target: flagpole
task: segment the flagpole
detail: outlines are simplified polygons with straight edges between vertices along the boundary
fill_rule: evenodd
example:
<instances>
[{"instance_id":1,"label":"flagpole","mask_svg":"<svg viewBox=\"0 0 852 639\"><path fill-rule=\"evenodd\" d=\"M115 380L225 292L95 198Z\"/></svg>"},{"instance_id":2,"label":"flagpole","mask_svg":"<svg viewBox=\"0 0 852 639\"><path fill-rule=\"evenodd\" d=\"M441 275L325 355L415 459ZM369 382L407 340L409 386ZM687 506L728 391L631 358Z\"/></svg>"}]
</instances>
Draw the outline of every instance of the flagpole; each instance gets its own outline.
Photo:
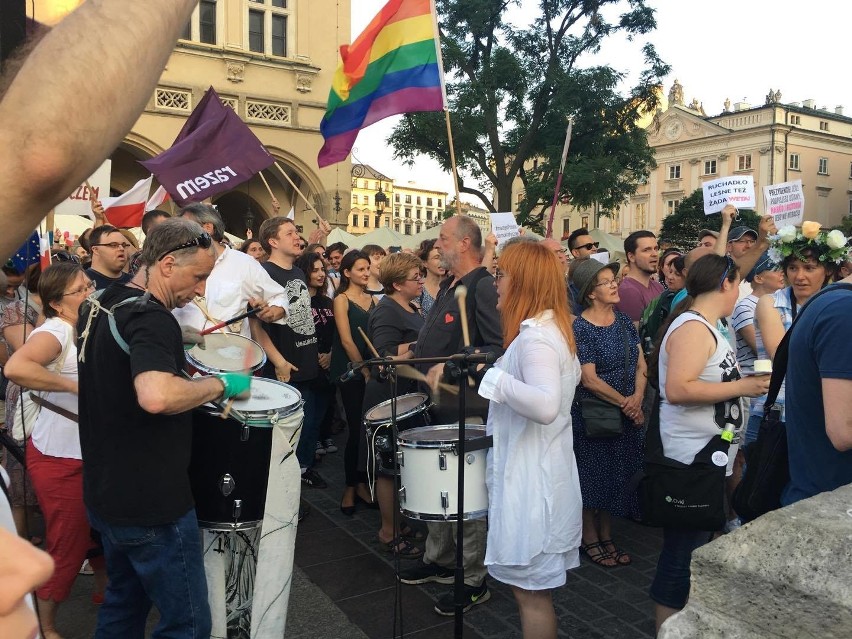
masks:
<instances>
[{"instance_id":1,"label":"flagpole","mask_svg":"<svg viewBox=\"0 0 852 639\"><path fill-rule=\"evenodd\" d=\"M275 197L266 179L261 170L258 174L265 186L271 198L275 199Z\"/></svg>"},{"instance_id":2,"label":"flagpole","mask_svg":"<svg viewBox=\"0 0 852 639\"><path fill-rule=\"evenodd\" d=\"M561 187L566 161L572 133L573 117L569 116L565 140L562 153L560 166L548 221L546 232L546 238L552 238L552 234L555 210Z\"/></svg>"},{"instance_id":3,"label":"flagpole","mask_svg":"<svg viewBox=\"0 0 852 639\"><path fill-rule=\"evenodd\" d=\"M449 150L455 191L456 211L456 215L461 215L460 194L457 167L455 157L454 144L452 134L446 89L442 55L440 44L440 35L435 0L430 0L430 10L433 22L433 27L435 35L435 43L437 63L443 106L448 137Z\"/></svg>"},{"instance_id":4,"label":"flagpole","mask_svg":"<svg viewBox=\"0 0 852 639\"><path fill-rule=\"evenodd\" d=\"M285 178L293 188L300 197L305 200L306 204L313 212L316 216L318 221L321 220L325 220L322 217L312 204L305 196L296 185L286 172L279 164L277 160L274 163L276 167L283 174Z\"/></svg>"}]
</instances>

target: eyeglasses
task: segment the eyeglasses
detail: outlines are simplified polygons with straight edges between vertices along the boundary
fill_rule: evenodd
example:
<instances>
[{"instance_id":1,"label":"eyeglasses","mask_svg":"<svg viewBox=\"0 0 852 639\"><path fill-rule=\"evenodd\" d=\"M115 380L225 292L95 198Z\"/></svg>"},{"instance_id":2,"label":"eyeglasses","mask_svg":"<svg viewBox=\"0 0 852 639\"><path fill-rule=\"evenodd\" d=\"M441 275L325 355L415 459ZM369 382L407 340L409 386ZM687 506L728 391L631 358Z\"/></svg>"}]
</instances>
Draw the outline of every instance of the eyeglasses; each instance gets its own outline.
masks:
<instances>
[{"instance_id":1,"label":"eyeglasses","mask_svg":"<svg viewBox=\"0 0 852 639\"><path fill-rule=\"evenodd\" d=\"M425 275L419 274L411 278L407 279L404 281L413 282L418 282L424 280L424 276Z\"/></svg>"},{"instance_id":2,"label":"eyeglasses","mask_svg":"<svg viewBox=\"0 0 852 639\"><path fill-rule=\"evenodd\" d=\"M594 287L604 287L606 286L611 287L615 285L616 286L618 285L618 281L615 279L610 279L601 282L594 285Z\"/></svg>"},{"instance_id":3,"label":"eyeglasses","mask_svg":"<svg viewBox=\"0 0 852 639\"><path fill-rule=\"evenodd\" d=\"M87 284L83 288L74 290L63 294L63 296L74 296L83 293L89 294L88 293L96 288L95 281L89 280Z\"/></svg>"},{"instance_id":4,"label":"eyeglasses","mask_svg":"<svg viewBox=\"0 0 852 639\"><path fill-rule=\"evenodd\" d=\"M561 249L553 249L553 252L558 255L561 254L567 254L567 249L563 248L559 248Z\"/></svg>"},{"instance_id":5,"label":"eyeglasses","mask_svg":"<svg viewBox=\"0 0 852 639\"><path fill-rule=\"evenodd\" d=\"M157 258L157 261L160 261L170 254L177 251L196 246L200 248L207 249L212 245L212 240L209 234L203 231L202 234L191 240L166 251Z\"/></svg>"},{"instance_id":6,"label":"eyeglasses","mask_svg":"<svg viewBox=\"0 0 852 639\"><path fill-rule=\"evenodd\" d=\"M494 276L495 280L499 280L502 278L507 276L507 274L499 270L496 270Z\"/></svg>"},{"instance_id":7,"label":"eyeglasses","mask_svg":"<svg viewBox=\"0 0 852 639\"><path fill-rule=\"evenodd\" d=\"M734 263L733 259L729 256L726 256L727 265L719 282L718 287L720 290L722 287L724 282L727 277L731 267Z\"/></svg>"},{"instance_id":8,"label":"eyeglasses","mask_svg":"<svg viewBox=\"0 0 852 639\"><path fill-rule=\"evenodd\" d=\"M591 250L599 248L599 242L592 242L583 245L575 246L574 249L582 249Z\"/></svg>"},{"instance_id":9,"label":"eyeglasses","mask_svg":"<svg viewBox=\"0 0 852 639\"><path fill-rule=\"evenodd\" d=\"M64 252L58 252L53 255L54 259L59 262L70 262L79 264L81 262L80 258L76 255L71 254Z\"/></svg>"},{"instance_id":10,"label":"eyeglasses","mask_svg":"<svg viewBox=\"0 0 852 639\"><path fill-rule=\"evenodd\" d=\"M108 247L114 250L121 248L126 250L127 248L131 247L131 244L127 242L119 243L121 242L112 242L108 243L102 243L91 245L98 247Z\"/></svg>"}]
</instances>

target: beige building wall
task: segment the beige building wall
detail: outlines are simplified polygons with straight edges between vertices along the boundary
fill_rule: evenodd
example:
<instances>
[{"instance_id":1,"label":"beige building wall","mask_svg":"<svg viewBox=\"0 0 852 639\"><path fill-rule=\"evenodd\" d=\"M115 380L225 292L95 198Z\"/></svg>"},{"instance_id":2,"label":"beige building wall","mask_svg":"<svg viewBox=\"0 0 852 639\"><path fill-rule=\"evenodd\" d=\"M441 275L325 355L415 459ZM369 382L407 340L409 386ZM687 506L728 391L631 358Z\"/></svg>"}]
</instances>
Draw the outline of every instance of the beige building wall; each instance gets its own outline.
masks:
<instances>
[{"instance_id":1,"label":"beige building wall","mask_svg":"<svg viewBox=\"0 0 852 639\"><path fill-rule=\"evenodd\" d=\"M359 235L367 233L382 227L391 228L393 214L392 209L393 187L393 180L368 165L353 164L351 174L351 202L348 215L346 231L354 235ZM381 203L377 201L377 195L380 191L387 200Z\"/></svg>"},{"instance_id":2,"label":"beige building wall","mask_svg":"<svg viewBox=\"0 0 852 639\"><path fill-rule=\"evenodd\" d=\"M316 159L323 142L319 129L333 75L339 62L338 45L350 41L350 0L312 0L308 2L285 2L281 0L222 0L200 3L194 12L184 38L178 43L144 111L112 158L112 191L121 193L148 173L136 161L148 159L169 148L182 125L209 86L213 86L225 104L235 109L278 162L263 172L284 216L293 207L296 221L306 236L316 227L314 217L291 183L295 184L321 214L334 225L346 228L350 198L350 160L319 170ZM249 222L256 233L261 222L273 214L272 200L259 175L250 181L212 199L225 219L229 231L243 238Z\"/></svg>"},{"instance_id":3,"label":"beige building wall","mask_svg":"<svg viewBox=\"0 0 852 639\"><path fill-rule=\"evenodd\" d=\"M414 235L441 222L447 203L447 192L418 186L409 182L404 184L395 183L393 197L391 201L393 214L393 229L405 235Z\"/></svg>"},{"instance_id":4,"label":"beige building wall","mask_svg":"<svg viewBox=\"0 0 852 639\"><path fill-rule=\"evenodd\" d=\"M658 232L663 219L676 209L680 201L709 180L734 175L750 175L754 177L758 214L764 213L762 187L801 178L805 195L805 218L829 226L837 225L843 216L852 212L852 119L843 115L841 106L834 109L817 108L813 102L784 104L779 102L781 94L774 94L767 104L755 108L746 104L726 105L726 111L715 117L706 117L700 109L674 101L648 127L648 143L654 148L657 166L648 179L612 219L601 218L600 229L625 237L632 231L646 228Z\"/></svg>"}]
</instances>

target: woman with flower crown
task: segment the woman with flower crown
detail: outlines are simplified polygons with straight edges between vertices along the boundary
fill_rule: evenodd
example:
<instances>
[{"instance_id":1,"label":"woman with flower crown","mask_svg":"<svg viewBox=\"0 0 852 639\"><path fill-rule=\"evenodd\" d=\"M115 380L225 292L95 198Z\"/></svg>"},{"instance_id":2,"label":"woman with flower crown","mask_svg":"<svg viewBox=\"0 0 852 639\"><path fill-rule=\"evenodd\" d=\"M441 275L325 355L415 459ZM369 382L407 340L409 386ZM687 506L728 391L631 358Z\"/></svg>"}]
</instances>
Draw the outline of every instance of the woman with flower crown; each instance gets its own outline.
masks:
<instances>
[{"instance_id":1,"label":"woman with flower crown","mask_svg":"<svg viewBox=\"0 0 852 639\"><path fill-rule=\"evenodd\" d=\"M805 221L800 231L791 225L782 227L772 239L769 257L776 263L780 263L788 285L773 294L764 295L758 302L755 313L755 328L758 359L774 359L777 348L801 308L812 296L829 283L839 267L848 257L847 240L841 231L822 231L820 223ZM749 435L755 436L763 414L765 395L755 403L747 428L747 441ZM784 387L783 384L776 402L781 411L781 422L785 420L784 405Z\"/></svg>"}]
</instances>

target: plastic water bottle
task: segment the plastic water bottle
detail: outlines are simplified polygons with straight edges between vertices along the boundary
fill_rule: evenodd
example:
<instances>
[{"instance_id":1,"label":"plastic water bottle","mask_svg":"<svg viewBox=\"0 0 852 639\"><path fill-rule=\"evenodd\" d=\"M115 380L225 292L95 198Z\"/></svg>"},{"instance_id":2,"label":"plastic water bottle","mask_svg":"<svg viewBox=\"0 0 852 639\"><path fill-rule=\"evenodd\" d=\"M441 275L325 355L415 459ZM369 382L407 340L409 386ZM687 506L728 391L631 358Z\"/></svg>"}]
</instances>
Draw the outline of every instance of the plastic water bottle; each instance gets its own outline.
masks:
<instances>
[{"instance_id":1,"label":"plastic water bottle","mask_svg":"<svg viewBox=\"0 0 852 639\"><path fill-rule=\"evenodd\" d=\"M721 439L730 443L733 441L735 429L735 425L727 422L721 434Z\"/></svg>"}]
</instances>

